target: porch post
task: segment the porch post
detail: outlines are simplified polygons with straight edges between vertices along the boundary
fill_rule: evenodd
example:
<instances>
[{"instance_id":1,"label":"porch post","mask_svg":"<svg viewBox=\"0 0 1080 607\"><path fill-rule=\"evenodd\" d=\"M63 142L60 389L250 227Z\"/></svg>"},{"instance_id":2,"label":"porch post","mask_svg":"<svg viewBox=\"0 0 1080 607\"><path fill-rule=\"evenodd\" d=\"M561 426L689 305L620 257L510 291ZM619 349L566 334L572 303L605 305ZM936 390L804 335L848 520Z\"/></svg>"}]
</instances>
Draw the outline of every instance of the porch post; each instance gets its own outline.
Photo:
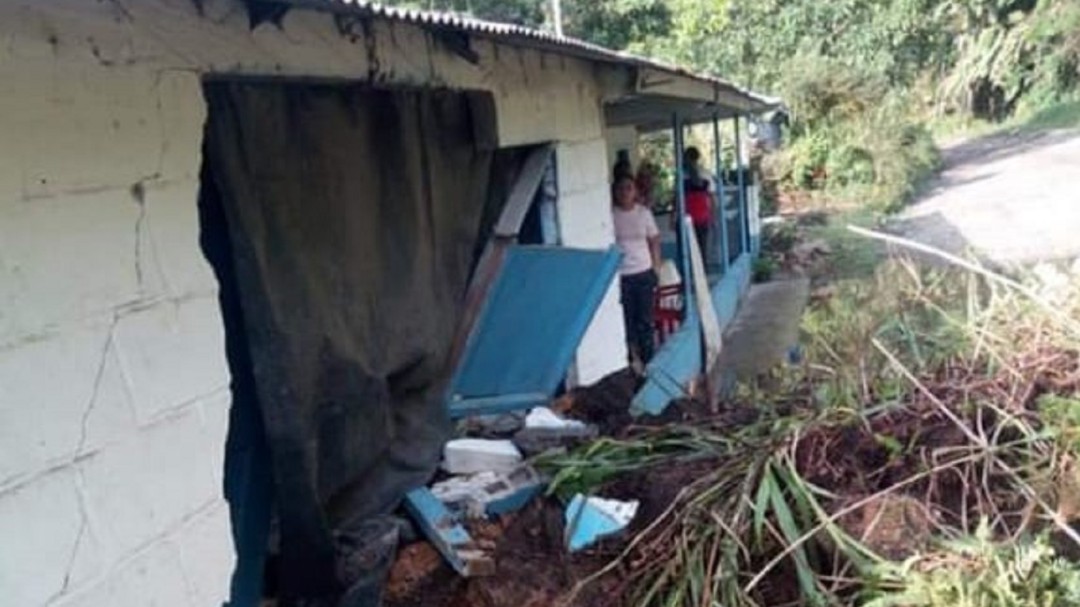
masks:
<instances>
[{"instance_id":1,"label":"porch post","mask_svg":"<svg viewBox=\"0 0 1080 607\"><path fill-rule=\"evenodd\" d=\"M722 142L720 131L718 114L714 113L713 124L715 167L717 174L717 212L713 222L715 231L719 232L719 251L723 275L727 274L730 262L729 257L726 211L726 199L724 169L721 146Z\"/></svg>"},{"instance_id":2,"label":"porch post","mask_svg":"<svg viewBox=\"0 0 1080 607\"><path fill-rule=\"evenodd\" d=\"M735 148L737 177L739 210L742 253L750 253L749 239L748 210L746 196L746 188L742 152L741 129L740 130L742 116L737 114L734 118Z\"/></svg>"},{"instance_id":3,"label":"porch post","mask_svg":"<svg viewBox=\"0 0 1080 607\"><path fill-rule=\"evenodd\" d=\"M678 267L683 284L684 306L684 317L688 318L690 308L692 304L692 271L690 261L689 238L687 233L685 220L686 212L685 192L683 185L685 176L683 163L684 141L683 124L680 116L676 113L672 115L673 138L675 161L675 194L676 233L679 254Z\"/></svg>"}]
</instances>

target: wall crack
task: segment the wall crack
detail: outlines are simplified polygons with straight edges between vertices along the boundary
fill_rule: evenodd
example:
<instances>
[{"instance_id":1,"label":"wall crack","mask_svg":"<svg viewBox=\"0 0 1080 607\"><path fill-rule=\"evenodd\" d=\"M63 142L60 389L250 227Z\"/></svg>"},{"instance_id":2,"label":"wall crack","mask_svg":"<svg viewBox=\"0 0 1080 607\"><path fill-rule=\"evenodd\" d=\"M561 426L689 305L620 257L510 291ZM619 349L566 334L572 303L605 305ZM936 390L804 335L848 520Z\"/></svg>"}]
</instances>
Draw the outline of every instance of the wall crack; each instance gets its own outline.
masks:
<instances>
[{"instance_id":1,"label":"wall crack","mask_svg":"<svg viewBox=\"0 0 1080 607\"><path fill-rule=\"evenodd\" d=\"M131 187L130 192L132 197L135 201L139 208L139 214L136 220L135 227L135 247L134 256L136 279L139 292L142 293L144 289L144 279L142 255L142 233L146 218L145 187L142 181L138 181Z\"/></svg>"},{"instance_id":2,"label":"wall crack","mask_svg":"<svg viewBox=\"0 0 1080 607\"><path fill-rule=\"evenodd\" d=\"M86 445L88 438L88 428L90 418L96 406L107 363L114 339L115 329L119 321L119 315L114 314L113 318L107 331L105 342L102 348L90 396L84 408L81 418L80 437L73 456L73 460L79 457Z\"/></svg>"},{"instance_id":3,"label":"wall crack","mask_svg":"<svg viewBox=\"0 0 1080 607\"><path fill-rule=\"evenodd\" d=\"M79 528L65 569L65 573L62 585L58 595L63 595L70 586L72 573L77 556L88 527L88 521L82 496L80 493L79 500L79 506L81 519Z\"/></svg>"}]
</instances>

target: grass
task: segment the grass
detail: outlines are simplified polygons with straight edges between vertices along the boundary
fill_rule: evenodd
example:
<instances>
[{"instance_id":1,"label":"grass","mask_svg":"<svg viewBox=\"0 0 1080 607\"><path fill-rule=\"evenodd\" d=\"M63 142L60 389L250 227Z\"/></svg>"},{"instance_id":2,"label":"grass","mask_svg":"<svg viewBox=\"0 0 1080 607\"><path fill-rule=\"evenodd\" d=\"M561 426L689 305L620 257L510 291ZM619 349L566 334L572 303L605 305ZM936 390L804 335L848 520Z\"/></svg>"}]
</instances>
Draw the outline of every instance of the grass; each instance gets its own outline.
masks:
<instances>
[{"instance_id":1,"label":"grass","mask_svg":"<svg viewBox=\"0 0 1080 607\"><path fill-rule=\"evenodd\" d=\"M1080 128L1080 99L1069 101L1062 101L1036 109L1021 111L1001 124L968 117L949 117L936 119L930 124L935 140L941 145L954 141L1010 134L1036 133L1051 130Z\"/></svg>"},{"instance_id":2,"label":"grass","mask_svg":"<svg viewBox=\"0 0 1080 607\"><path fill-rule=\"evenodd\" d=\"M825 241L831 252L829 259L829 273L832 279L865 278L870 277L884 258L883 250L866 239L854 234L845 227L849 224L872 229L878 227L885 216L874 209L863 207L850 209L829 215L825 223L806 227L805 239Z\"/></svg>"},{"instance_id":3,"label":"grass","mask_svg":"<svg viewBox=\"0 0 1080 607\"><path fill-rule=\"evenodd\" d=\"M1012 607L1068 607L1080 604L1080 570L1076 564L1058 556L1045 535L1013 542L1000 542L993 538L988 524L984 521L973 535L945 542L935 552L916 556L901 563L890 563L882 569L876 583L883 588L869 593L872 597L864 607L982 607L989 606Z\"/></svg>"},{"instance_id":4,"label":"grass","mask_svg":"<svg viewBox=\"0 0 1080 607\"><path fill-rule=\"evenodd\" d=\"M1018 128L1024 131L1038 131L1073 128L1080 128L1080 100L1068 102L1063 102L1039 110L1022 120Z\"/></svg>"},{"instance_id":5,"label":"grass","mask_svg":"<svg viewBox=\"0 0 1080 607\"><path fill-rule=\"evenodd\" d=\"M722 419L697 419L675 427L646 429L624 441L605 441L546 462L565 490L602 492L606 483L624 474L648 474L650 466L691 459L708 462L702 475L686 485L661 515L625 544L621 554L576 589L613 575L627 584L624 604L650 606L876 605L1012 607L1023 605L1072 605L1080 595L1080 566L1055 554L1047 539L1053 534L1080 546L1067 506L1076 485L1076 461L1080 461L1080 416L1073 411L1080 388L1080 280L1054 291L1036 281L1019 282L979 269L921 269L906 261L869 259L850 235L842 235L833 224L818 232L840 251L851 247L848 269L859 277L838 281L835 293L809 310L803 322L804 364L778 369L764 386L743 386L738 407L757 407L756 421L733 424Z\"/></svg>"},{"instance_id":6,"label":"grass","mask_svg":"<svg viewBox=\"0 0 1080 607\"><path fill-rule=\"evenodd\" d=\"M929 122L930 128L935 141L940 145L951 141L991 135L1001 130L1002 126L993 122L971 117L966 114L957 114L955 115L935 118Z\"/></svg>"}]
</instances>

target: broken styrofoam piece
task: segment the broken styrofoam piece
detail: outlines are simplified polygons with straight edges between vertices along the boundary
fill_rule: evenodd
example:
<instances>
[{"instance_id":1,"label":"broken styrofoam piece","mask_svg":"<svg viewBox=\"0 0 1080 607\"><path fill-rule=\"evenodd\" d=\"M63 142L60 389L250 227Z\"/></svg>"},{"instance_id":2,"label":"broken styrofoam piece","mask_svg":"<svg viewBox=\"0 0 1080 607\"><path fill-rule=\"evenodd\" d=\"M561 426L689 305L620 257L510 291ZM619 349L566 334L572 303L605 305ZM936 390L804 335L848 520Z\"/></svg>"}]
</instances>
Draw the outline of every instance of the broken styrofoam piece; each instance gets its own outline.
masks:
<instances>
[{"instance_id":1,"label":"broken styrofoam piece","mask_svg":"<svg viewBox=\"0 0 1080 607\"><path fill-rule=\"evenodd\" d=\"M499 476L496 472L487 471L471 475L454 476L431 485L430 490L435 497L453 509L460 504L464 504L470 500L481 499L485 496L487 488L495 485L499 480Z\"/></svg>"},{"instance_id":2,"label":"broken styrofoam piece","mask_svg":"<svg viewBox=\"0 0 1080 607\"><path fill-rule=\"evenodd\" d=\"M543 479L535 469L527 465L523 465L509 473L495 472L485 472L464 476L456 476L434 484L430 488L432 493L452 510L458 511L470 518L478 518L491 515L501 515L521 508L540 492L544 485Z\"/></svg>"},{"instance_id":3,"label":"broken styrofoam piece","mask_svg":"<svg viewBox=\"0 0 1080 607\"><path fill-rule=\"evenodd\" d=\"M482 472L509 472L518 466L523 458L521 453L512 441L464 438L448 441L444 447L444 458L442 466L446 471L452 474L472 474Z\"/></svg>"},{"instance_id":4,"label":"broken styrofoam piece","mask_svg":"<svg viewBox=\"0 0 1080 607\"><path fill-rule=\"evenodd\" d=\"M525 419L525 428L541 428L550 429L581 428L585 427L585 423L575 420L563 418L547 407L536 407L529 412Z\"/></svg>"},{"instance_id":5,"label":"broken styrofoam piece","mask_svg":"<svg viewBox=\"0 0 1080 607\"><path fill-rule=\"evenodd\" d=\"M638 500L623 501L576 494L565 510L565 521L567 532L567 544L570 551L576 551L588 546L599 539L622 531L630 522L636 514L639 504Z\"/></svg>"}]
</instances>

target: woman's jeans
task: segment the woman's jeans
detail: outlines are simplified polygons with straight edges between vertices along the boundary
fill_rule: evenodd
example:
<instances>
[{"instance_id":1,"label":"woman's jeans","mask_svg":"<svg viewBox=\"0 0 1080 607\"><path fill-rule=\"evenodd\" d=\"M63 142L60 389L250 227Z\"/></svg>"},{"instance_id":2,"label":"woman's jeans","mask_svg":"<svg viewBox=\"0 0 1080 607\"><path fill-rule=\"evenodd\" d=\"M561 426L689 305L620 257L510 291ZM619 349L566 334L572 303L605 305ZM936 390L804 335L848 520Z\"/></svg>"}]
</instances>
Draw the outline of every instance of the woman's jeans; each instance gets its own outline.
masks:
<instances>
[{"instance_id":1,"label":"woman's jeans","mask_svg":"<svg viewBox=\"0 0 1080 607\"><path fill-rule=\"evenodd\" d=\"M658 282L655 272L651 269L641 273L620 276L620 292L627 338L632 354L636 354L639 360L644 364L650 362L655 350L654 319L654 305L655 291Z\"/></svg>"}]
</instances>

